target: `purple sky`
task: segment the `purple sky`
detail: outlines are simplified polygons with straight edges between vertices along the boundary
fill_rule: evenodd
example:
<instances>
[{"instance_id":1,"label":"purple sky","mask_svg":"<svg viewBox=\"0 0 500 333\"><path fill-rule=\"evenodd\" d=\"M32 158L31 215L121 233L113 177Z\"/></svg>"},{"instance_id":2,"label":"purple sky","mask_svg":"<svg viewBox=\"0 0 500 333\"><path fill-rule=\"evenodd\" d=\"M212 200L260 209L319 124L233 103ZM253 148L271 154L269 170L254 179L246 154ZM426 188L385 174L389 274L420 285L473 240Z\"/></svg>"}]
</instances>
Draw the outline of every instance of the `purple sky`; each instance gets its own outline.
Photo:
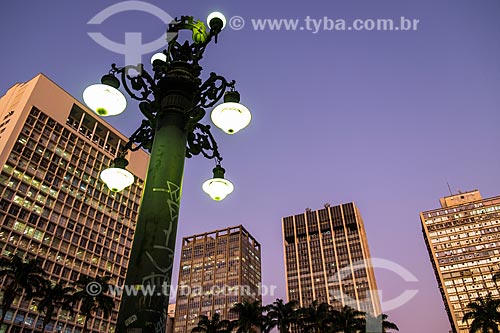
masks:
<instances>
[{"instance_id":1,"label":"purple sky","mask_svg":"<svg viewBox=\"0 0 500 333\"><path fill-rule=\"evenodd\" d=\"M277 294L263 298L265 303L286 297L281 232L281 217L303 212L306 208L319 209L326 203L336 204L355 201L364 219L372 256L393 261L407 268L418 278L418 282L406 282L388 271L376 270L378 285L387 301L408 289L419 289L417 296L402 307L386 312L404 333L448 332L449 326L421 233L419 212L438 207L440 197L448 194L447 181L453 191L479 189L484 197L500 195L500 130L500 1L494 0L472 1L468 0L374 1L345 0L292 3L288 1L187 1L148 1L174 16L188 14L203 19L214 9L222 11L229 17L239 15L247 21L243 30L224 29L218 44L208 46L204 60L205 78L211 70L235 80L243 102L253 113L252 125L234 137L214 132L220 146L227 178L235 182L235 192L223 202L214 202L201 191L201 182L210 177L213 163L200 157L187 161L178 238L219 228L243 224L262 245L263 284L278 285ZM157 39L166 29L161 20L147 13L134 11L114 15L99 26L86 25L93 16L116 1L23 0L3 3L0 15L1 68L0 95L16 82L29 80L39 72L44 73L78 99L86 86L99 80L113 62L123 65L124 57L100 46L88 36L87 32L101 32L110 39L122 44L125 32L141 32L145 42ZM420 20L417 31L294 31L254 31L250 19L267 18L287 18L302 19L307 16L316 19L392 18L398 21L401 16ZM128 135L139 125L141 117L133 101L125 114L108 121Z\"/></svg>"}]
</instances>

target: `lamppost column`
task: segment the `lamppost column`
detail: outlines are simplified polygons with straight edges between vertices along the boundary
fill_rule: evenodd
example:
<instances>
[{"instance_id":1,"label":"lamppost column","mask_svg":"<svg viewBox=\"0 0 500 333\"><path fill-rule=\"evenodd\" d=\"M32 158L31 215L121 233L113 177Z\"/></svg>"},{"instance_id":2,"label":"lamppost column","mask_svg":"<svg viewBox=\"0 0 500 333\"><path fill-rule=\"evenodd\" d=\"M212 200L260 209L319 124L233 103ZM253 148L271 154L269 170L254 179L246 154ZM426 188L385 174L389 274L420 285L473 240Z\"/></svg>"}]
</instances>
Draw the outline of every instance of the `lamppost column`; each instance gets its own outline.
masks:
<instances>
[{"instance_id":1,"label":"lamppost column","mask_svg":"<svg viewBox=\"0 0 500 333\"><path fill-rule=\"evenodd\" d=\"M125 281L126 287L123 292L117 322L116 333L156 333L165 331L165 323L168 304L173 263L183 176L184 164L186 153L187 135L186 126L188 118L187 113L192 107L197 87L197 78L192 75L188 64L181 63L171 68L161 84L171 88L165 90L165 94L161 98L161 108L154 119L156 123L151 153L137 224ZM127 294L127 289L135 288L137 295Z\"/></svg>"},{"instance_id":2,"label":"lamppost column","mask_svg":"<svg viewBox=\"0 0 500 333\"><path fill-rule=\"evenodd\" d=\"M203 82L200 77L202 69L199 63L209 42L213 40L217 43L217 36L224 27L225 19L221 13L215 12L207 17L209 32L204 23L189 16L181 16L170 23L167 30L168 49L152 57L153 74L148 73L142 64L119 67L112 63L110 72L103 76L100 84L94 84L85 89L83 96L86 104L96 113L102 116L121 114L126 106L126 99L119 89L121 85L130 97L139 102L139 108L145 118L115 159L112 167L101 172L101 178L112 192L120 191L133 183L133 175L125 169L128 163L125 158L126 151L135 151L142 148L150 151L150 157L125 280L116 327L116 333L164 333L174 257L185 158L201 155L216 162L214 177L203 184L203 190L215 200L222 200L234 189L233 183L224 178L224 170L220 164L222 159L209 125L200 123L207 110L224 98L224 102L213 109L211 117L214 124L228 134L233 134L247 126L251 118L249 110L239 103L239 94L235 89L235 80L229 81L213 72ZM180 30L192 31L192 41L178 42Z\"/></svg>"}]
</instances>

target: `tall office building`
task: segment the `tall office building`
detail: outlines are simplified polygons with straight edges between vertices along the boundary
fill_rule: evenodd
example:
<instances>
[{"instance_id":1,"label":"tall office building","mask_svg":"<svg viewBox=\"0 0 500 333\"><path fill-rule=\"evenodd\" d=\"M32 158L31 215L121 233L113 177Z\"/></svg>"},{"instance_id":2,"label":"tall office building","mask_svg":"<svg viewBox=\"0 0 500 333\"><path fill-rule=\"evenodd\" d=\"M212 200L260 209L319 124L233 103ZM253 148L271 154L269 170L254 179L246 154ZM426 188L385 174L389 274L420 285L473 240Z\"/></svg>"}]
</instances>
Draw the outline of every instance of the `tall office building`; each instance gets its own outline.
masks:
<instances>
[{"instance_id":1,"label":"tall office building","mask_svg":"<svg viewBox=\"0 0 500 333\"><path fill-rule=\"evenodd\" d=\"M371 262L363 221L355 204L353 202L331 207L327 203L323 209L313 211L309 209L304 213L282 218L285 261L287 297L289 301L294 300L298 301L301 306L308 307L315 299L320 303L326 302L338 310L346 305L366 312L380 314L380 306L373 269Z\"/></svg>"},{"instance_id":2,"label":"tall office building","mask_svg":"<svg viewBox=\"0 0 500 333\"><path fill-rule=\"evenodd\" d=\"M423 234L452 329L453 333L469 333L469 323L462 323L467 304L490 292L495 298L499 297L498 287L492 280L492 275L500 270L500 196L482 199L479 191L475 190L469 192L452 195L440 199L441 208L420 213Z\"/></svg>"},{"instance_id":3,"label":"tall office building","mask_svg":"<svg viewBox=\"0 0 500 333\"><path fill-rule=\"evenodd\" d=\"M175 311L174 332L179 333L190 333L192 328L197 325L199 315L205 315L211 318L214 313L219 313L222 319L236 319L235 313L229 313L233 304L245 301L261 300L260 288L261 278L261 250L260 245L248 232L242 225L183 238Z\"/></svg>"},{"instance_id":4,"label":"tall office building","mask_svg":"<svg viewBox=\"0 0 500 333\"><path fill-rule=\"evenodd\" d=\"M0 253L5 256L15 253L26 258L39 258L51 281L74 282L83 274L93 277L111 275L112 283L123 284L148 161L148 154L142 151L130 154L128 170L135 174L135 183L121 193L111 193L98 177L100 172L111 164L119 148L127 142L127 138L102 120L46 77L41 74L27 82L14 85L0 100ZM20 296L6 313L6 326L10 326L9 332L32 332L41 326L44 316L37 312L36 303ZM69 333L82 331L84 318L77 314L73 315L59 310L47 327L48 331ZM116 304L109 319L104 319L101 312L88 324L93 332L114 332L119 298Z\"/></svg>"}]
</instances>

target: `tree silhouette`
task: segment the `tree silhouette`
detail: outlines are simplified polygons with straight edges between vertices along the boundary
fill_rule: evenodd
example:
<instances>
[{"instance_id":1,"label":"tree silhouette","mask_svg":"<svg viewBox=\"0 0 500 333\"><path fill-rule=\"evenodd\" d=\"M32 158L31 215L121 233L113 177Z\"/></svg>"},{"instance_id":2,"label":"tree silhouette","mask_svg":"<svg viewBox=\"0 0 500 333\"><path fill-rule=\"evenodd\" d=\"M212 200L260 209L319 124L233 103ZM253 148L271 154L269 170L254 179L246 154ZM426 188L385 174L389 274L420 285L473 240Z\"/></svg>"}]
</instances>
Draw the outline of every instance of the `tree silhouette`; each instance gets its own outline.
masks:
<instances>
[{"instance_id":1,"label":"tree silhouette","mask_svg":"<svg viewBox=\"0 0 500 333\"><path fill-rule=\"evenodd\" d=\"M0 278L4 278L4 290L3 297L1 302L2 314L0 318L0 327L3 325L6 313L12 304L17 295L21 295L24 290L26 299L34 298L33 297L36 291L39 291L46 282L46 280L43 276L44 271L41 267L40 262L36 259L30 259L25 261L16 254L9 258L3 257L0 258Z\"/></svg>"},{"instance_id":2,"label":"tree silhouette","mask_svg":"<svg viewBox=\"0 0 500 333\"><path fill-rule=\"evenodd\" d=\"M371 315L367 314L366 315L366 333L385 333L389 331L390 330L394 330L399 331L399 329L396 324L393 323L387 320L389 315L385 314L381 314L375 317ZM371 326L377 326L376 328L374 327L370 327L369 323L375 324ZM374 330L368 330L370 329L376 329Z\"/></svg>"},{"instance_id":3,"label":"tree silhouette","mask_svg":"<svg viewBox=\"0 0 500 333\"><path fill-rule=\"evenodd\" d=\"M112 276L97 277L93 278L88 276L82 276L76 283L80 289L74 294L75 298L81 302L80 304L79 313L85 317L84 327L83 332L86 332L88 323L95 315L98 311L102 311L105 319L109 317L115 304L114 298L105 294L109 289L109 281ZM93 293L94 289L87 288L90 284L97 288L101 291Z\"/></svg>"},{"instance_id":4,"label":"tree silhouette","mask_svg":"<svg viewBox=\"0 0 500 333\"><path fill-rule=\"evenodd\" d=\"M334 316L333 308L329 304L325 303L319 303L315 300L309 307L299 309L298 318L298 326L306 333L317 333L328 332L331 328Z\"/></svg>"},{"instance_id":5,"label":"tree silhouette","mask_svg":"<svg viewBox=\"0 0 500 333\"><path fill-rule=\"evenodd\" d=\"M265 319L263 315L263 308L261 305L260 301L249 302L245 300L244 302L234 304L230 311L238 315L238 319L234 322L237 328L237 333L260 333L263 328L265 323L264 321Z\"/></svg>"},{"instance_id":6,"label":"tree silhouette","mask_svg":"<svg viewBox=\"0 0 500 333\"><path fill-rule=\"evenodd\" d=\"M499 309L500 303L500 299L493 299L491 293L489 293L484 297L478 297L475 301L468 304L467 308L471 310L465 314L462 320L464 323L470 320L472 320L469 331L471 333L499 333L500 314Z\"/></svg>"},{"instance_id":7,"label":"tree silhouette","mask_svg":"<svg viewBox=\"0 0 500 333\"><path fill-rule=\"evenodd\" d=\"M266 316L268 320L268 327L265 329L271 330L276 327L280 333L288 333L290 329L290 325L296 322L297 318L298 301L291 301L285 304L282 299L277 299L273 303L266 306L265 308L267 312Z\"/></svg>"},{"instance_id":8,"label":"tree silhouette","mask_svg":"<svg viewBox=\"0 0 500 333\"><path fill-rule=\"evenodd\" d=\"M218 313L214 313L211 320L207 316L203 315L199 315L199 321L196 327L192 329L192 333L231 333L233 326L230 320L220 320L220 316Z\"/></svg>"},{"instance_id":9,"label":"tree silhouette","mask_svg":"<svg viewBox=\"0 0 500 333\"><path fill-rule=\"evenodd\" d=\"M350 333L356 333L364 329L365 321L365 313L361 311L356 310L349 306L345 306L339 311L333 311L332 320L333 332Z\"/></svg>"},{"instance_id":10,"label":"tree silhouette","mask_svg":"<svg viewBox=\"0 0 500 333\"><path fill-rule=\"evenodd\" d=\"M76 301L74 294L75 290L73 287L68 287L60 282L53 284L47 281L39 293L40 299L37 306L39 312L45 315L42 326L42 331L44 331L47 325L56 311L60 309L70 312L73 316L74 312L73 306Z\"/></svg>"}]
</instances>

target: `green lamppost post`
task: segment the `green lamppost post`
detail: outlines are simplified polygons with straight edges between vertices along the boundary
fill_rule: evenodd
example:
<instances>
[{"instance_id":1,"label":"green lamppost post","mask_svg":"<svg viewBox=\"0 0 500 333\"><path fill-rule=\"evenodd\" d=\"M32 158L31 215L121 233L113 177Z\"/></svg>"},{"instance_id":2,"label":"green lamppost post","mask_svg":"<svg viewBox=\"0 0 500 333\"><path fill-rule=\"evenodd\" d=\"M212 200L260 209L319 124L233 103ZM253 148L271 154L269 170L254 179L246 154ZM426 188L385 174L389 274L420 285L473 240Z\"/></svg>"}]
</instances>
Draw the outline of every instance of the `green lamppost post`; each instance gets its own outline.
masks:
<instances>
[{"instance_id":1,"label":"green lamppost post","mask_svg":"<svg viewBox=\"0 0 500 333\"><path fill-rule=\"evenodd\" d=\"M122 112L126 104L125 98L118 89L121 83L129 96L139 102L139 108L145 118L114 161L114 168L103 170L101 177L112 191L119 191L133 182L133 177L125 168L128 163L124 157L128 150L134 151L142 148L150 151L150 159L125 282L127 288L135 287L138 295L123 293L116 328L116 333L141 333L164 332L171 280L185 158L201 154L207 158L215 160L214 177L204 183L203 188L214 200L221 200L233 190L233 185L224 178L224 170L220 164L222 158L209 126L200 123L205 114L205 109L213 106L224 97L224 102L213 110L211 117L215 125L231 135L249 124L251 116L248 109L239 103L239 93L234 89L235 81L228 81L223 77L212 72L204 82L200 77L202 69L199 63L206 47L213 39L217 43L217 36L225 26L225 19L221 13L213 13L208 18L208 30L203 22L194 20L192 16L183 16L169 24L167 32L168 48L152 58L153 75L149 75L142 64L119 67L113 64L109 73L103 76L100 84L90 86L84 93L84 99L87 105L97 113L103 116ZM192 40L181 43L178 39L180 30L191 30Z\"/></svg>"}]
</instances>

